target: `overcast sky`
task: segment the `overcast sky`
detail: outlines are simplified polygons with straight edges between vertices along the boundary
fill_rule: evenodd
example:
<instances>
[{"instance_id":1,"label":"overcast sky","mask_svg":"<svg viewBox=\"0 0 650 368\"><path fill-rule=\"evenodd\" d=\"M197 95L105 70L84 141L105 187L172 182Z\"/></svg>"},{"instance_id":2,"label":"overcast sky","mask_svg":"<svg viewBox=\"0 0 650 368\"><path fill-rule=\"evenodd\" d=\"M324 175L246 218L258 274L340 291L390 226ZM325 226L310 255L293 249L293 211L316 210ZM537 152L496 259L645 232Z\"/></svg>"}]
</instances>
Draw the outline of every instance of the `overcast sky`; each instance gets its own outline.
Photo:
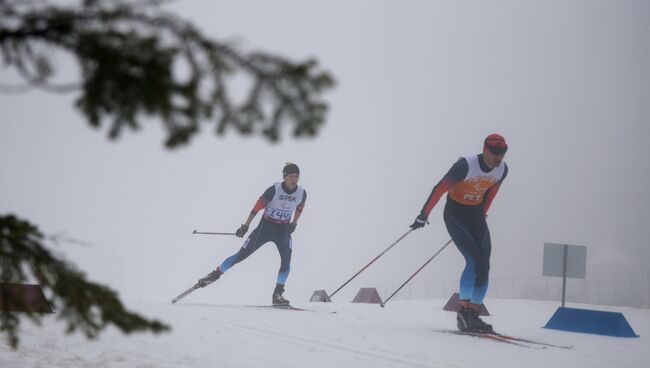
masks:
<instances>
[{"instance_id":1,"label":"overcast sky","mask_svg":"<svg viewBox=\"0 0 650 368\"><path fill-rule=\"evenodd\" d=\"M505 135L510 147L506 159L510 172L492 206L488 219L493 243L492 277L540 276L544 241L588 246L589 262L647 267L650 262L648 212L650 205L649 129L650 100L650 3L645 1L294 1L177 1L169 8L195 22L206 34L221 40L237 40L241 49L279 53L299 61L314 56L339 81L336 89L326 95L331 107L327 122L317 138L273 145L260 138L241 138L233 132L220 139L213 133L214 124L207 122L190 146L173 151L164 150L160 124L152 122L136 134L128 133L115 143L106 139L106 129L92 130L72 106L75 97L33 92L21 95L0 95L0 211L28 218L48 233L60 232L92 243L92 248L65 244L57 248L94 279L107 283L128 298L168 301L239 249L243 241L233 237L195 236L191 230L234 231L246 218L255 201L269 185L280 180L284 162L293 161L301 167L300 183L310 194L294 238L292 270L285 295L290 299L307 300L314 288L332 291L406 231L431 191L458 157L481 152L483 137L494 132ZM341 293L345 301L361 287L381 282L402 282L449 239L442 218L443 199L430 215L430 225L413 233ZM194 301L269 301L280 260L274 245L268 244L213 285L194 296ZM458 251L450 246L418 277L418 281L457 280L464 264ZM62 57L57 64L65 70L68 60ZM3 70L0 79L13 77Z\"/></svg>"}]
</instances>

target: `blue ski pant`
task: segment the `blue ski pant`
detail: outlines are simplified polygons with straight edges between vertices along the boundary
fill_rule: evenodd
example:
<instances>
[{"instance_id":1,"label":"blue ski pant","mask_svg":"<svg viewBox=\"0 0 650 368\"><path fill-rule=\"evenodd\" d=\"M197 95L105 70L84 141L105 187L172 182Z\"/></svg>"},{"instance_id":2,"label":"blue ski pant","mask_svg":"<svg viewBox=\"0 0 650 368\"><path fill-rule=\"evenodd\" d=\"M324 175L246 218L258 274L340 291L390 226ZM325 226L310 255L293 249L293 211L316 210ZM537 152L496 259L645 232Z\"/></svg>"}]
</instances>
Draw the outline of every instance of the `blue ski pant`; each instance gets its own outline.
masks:
<instances>
[{"instance_id":1,"label":"blue ski pant","mask_svg":"<svg viewBox=\"0 0 650 368\"><path fill-rule=\"evenodd\" d=\"M488 288L488 282L490 266L491 244L490 235L486 220L483 213L468 215L451 210L446 206L443 215L446 226L452 239L466 261L465 267L461 275L459 291L459 298L462 300L470 300L471 303L482 305Z\"/></svg>"},{"instance_id":2,"label":"blue ski pant","mask_svg":"<svg viewBox=\"0 0 650 368\"><path fill-rule=\"evenodd\" d=\"M243 245L237 253L225 259L218 268L223 272L228 271L231 267L245 259L266 243L270 241L275 243L281 258L281 263L277 278L277 283L284 285L289 275L292 250L292 242L288 224L275 223L262 219L257 227L250 234Z\"/></svg>"}]
</instances>

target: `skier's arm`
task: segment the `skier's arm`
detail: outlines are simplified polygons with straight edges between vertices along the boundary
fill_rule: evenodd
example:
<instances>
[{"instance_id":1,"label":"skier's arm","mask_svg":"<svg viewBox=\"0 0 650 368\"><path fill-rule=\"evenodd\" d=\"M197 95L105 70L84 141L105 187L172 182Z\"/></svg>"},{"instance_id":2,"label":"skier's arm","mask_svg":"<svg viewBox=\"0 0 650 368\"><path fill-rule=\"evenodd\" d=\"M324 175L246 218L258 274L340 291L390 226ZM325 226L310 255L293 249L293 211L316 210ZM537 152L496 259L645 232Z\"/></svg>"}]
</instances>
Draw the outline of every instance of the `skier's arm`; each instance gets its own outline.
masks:
<instances>
[{"instance_id":1,"label":"skier's arm","mask_svg":"<svg viewBox=\"0 0 650 368\"><path fill-rule=\"evenodd\" d=\"M469 170L469 166L466 159L460 158L451 168L443 178L433 189L422 209L420 213L409 227L413 230L424 227L428 222L427 220L430 213L437 203L443 194L451 188L457 183L464 180Z\"/></svg>"},{"instance_id":2,"label":"skier's arm","mask_svg":"<svg viewBox=\"0 0 650 368\"><path fill-rule=\"evenodd\" d=\"M252 221L260 210L264 209L268 203L272 200L275 194L275 186L269 187L257 201L251 211L245 223L246 226L249 226Z\"/></svg>"},{"instance_id":3,"label":"skier's arm","mask_svg":"<svg viewBox=\"0 0 650 368\"><path fill-rule=\"evenodd\" d=\"M292 223L297 224L298 220L300 217L304 208L306 201L307 194L305 190L303 193L303 197L301 203L297 206L295 211L294 216Z\"/></svg>"},{"instance_id":4,"label":"skier's arm","mask_svg":"<svg viewBox=\"0 0 650 368\"><path fill-rule=\"evenodd\" d=\"M257 211L253 212L252 210L244 224L246 225L246 227L250 226L250 225L252 221L256 215L257 213Z\"/></svg>"},{"instance_id":5,"label":"skier's arm","mask_svg":"<svg viewBox=\"0 0 650 368\"><path fill-rule=\"evenodd\" d=\"M307 195L306 191L303 191L303 197L301 203L297 206L295 211L294 214L293 220L289 225L289 232L290 234L294 232L297 226L297 222L301 215L306 201L306 197Z\"/></svg>"},{"instance_id":6,"label":"skier's arm","mask_svg":"<svg viewBox=\"0 0 650 368\"><path fill-rule=\"evenodd\" d=\"M483 211L486 216L490 206L493 200L496 196L499 190L502 183L505 179L507 175L508 171L508 168L506 164L505 168L504 173L501 179L493 186L489 189L485 195L485 198L483 204Z\"/></svg>"},{"instance_id":7,"label":"skier's arm","mask_svg":"<svg viewBox=\"0 0 650 368\"><path fill-rule=\"evenodd\" d=\"M297 224L298 220L301 215L302 212L300 211L296 211L294 214L293 220L292 223Z\"/></svg>"},{"instance_id":8,"label":"skier's arm","mask_svg":"<svg viewBox=\"0 0 650 368\"><path fill-rule=\"evenodd\" d=\"M463 157L454 164L443 178L433 189L422 209L421 214L426 218L438 202L442 195L450 189L457 183L464 180L469 170L469 166L467 162Z\"/></svg>"}]
</instances>

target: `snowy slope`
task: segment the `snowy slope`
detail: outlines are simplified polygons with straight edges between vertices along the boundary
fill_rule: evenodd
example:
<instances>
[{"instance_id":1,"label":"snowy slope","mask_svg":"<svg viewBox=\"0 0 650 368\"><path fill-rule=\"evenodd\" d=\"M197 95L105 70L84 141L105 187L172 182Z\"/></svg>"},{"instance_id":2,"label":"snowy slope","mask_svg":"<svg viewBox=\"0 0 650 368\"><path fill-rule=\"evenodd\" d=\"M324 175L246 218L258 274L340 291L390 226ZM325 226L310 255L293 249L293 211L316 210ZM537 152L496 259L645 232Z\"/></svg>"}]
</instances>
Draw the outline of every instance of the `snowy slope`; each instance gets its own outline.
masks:
<instances>
[{"instance_id":1,"label":"snowy slope","mask_svg":"<svg viewBox=\"0 0 650 368\"><path fill-rule=\"evenodd\" d=\"M489 300L487 305L493 316L487 318L499 331L558 344L575 345L573 350L549 348L537 350L469 337L438 333L435 329L450 329L455 327L454 314L440 310L445 300L393 301L383 309L378 306L338 302L330 303L294 303L315 312L289 311L228 304L195 304L190 299L177 305L143 303L132 306L149 316L156 316L171 324L173 332L159 336L140 334L127 337L111 329L95 341L87 341L79 335L63 336L63 324L51 318L39 328L26 321L23 325L20 350L13 352L3 343L0 347L0 368L46 367L323 367L561 367L650 367L650 311L642 309L580 306L585 308L622 311L640 337L624 339L540 329L557 307L557 303L520 300Z\"/></svg>"}]
</instances>

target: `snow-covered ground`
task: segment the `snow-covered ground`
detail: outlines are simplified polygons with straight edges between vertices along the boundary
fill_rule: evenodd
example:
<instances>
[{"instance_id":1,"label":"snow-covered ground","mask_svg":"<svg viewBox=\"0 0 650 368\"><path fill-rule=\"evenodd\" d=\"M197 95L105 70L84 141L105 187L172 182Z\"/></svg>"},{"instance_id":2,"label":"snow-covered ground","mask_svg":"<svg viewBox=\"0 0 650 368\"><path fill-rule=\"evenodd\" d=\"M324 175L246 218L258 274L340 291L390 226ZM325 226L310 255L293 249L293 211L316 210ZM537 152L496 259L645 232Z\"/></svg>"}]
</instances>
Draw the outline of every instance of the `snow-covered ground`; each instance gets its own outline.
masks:
<instances>
[{"instance_id":1,"label":"snow-covered ground","mask_svg":"<svg viewBox=\"0 0 650 368\"><path fill-rule=\"evenodd\" d=\"M441 310L446 300L394 301L383 309L376 305L344 303L293 303L314 312L289 311L230 304L195 304L190 299L175 305L159 303L141 303L130 306L149 316L155 316L172 325L173 331L164 335L139 334L125 336L114 330L109 330L92 342L77 334L68 336L63 333L64 325L54 318L48 318L40 328L27 321L22 324L21 343L18 351L11 351L4 341L0 346L0 368L49 367L305 367L313 368L350 367L587 367L650 367L650 310L573 305L569 306L623 312L640 338L618 338L541 329L557 307L557 303L520 300L488 300L487 305L493 316L486 318L501 332L557 344L574 345L574 350L555 349L530 349L482 339L439 333L436 329L451 329L455 327L455 315Z\"/></svg>"}]
</instances>

